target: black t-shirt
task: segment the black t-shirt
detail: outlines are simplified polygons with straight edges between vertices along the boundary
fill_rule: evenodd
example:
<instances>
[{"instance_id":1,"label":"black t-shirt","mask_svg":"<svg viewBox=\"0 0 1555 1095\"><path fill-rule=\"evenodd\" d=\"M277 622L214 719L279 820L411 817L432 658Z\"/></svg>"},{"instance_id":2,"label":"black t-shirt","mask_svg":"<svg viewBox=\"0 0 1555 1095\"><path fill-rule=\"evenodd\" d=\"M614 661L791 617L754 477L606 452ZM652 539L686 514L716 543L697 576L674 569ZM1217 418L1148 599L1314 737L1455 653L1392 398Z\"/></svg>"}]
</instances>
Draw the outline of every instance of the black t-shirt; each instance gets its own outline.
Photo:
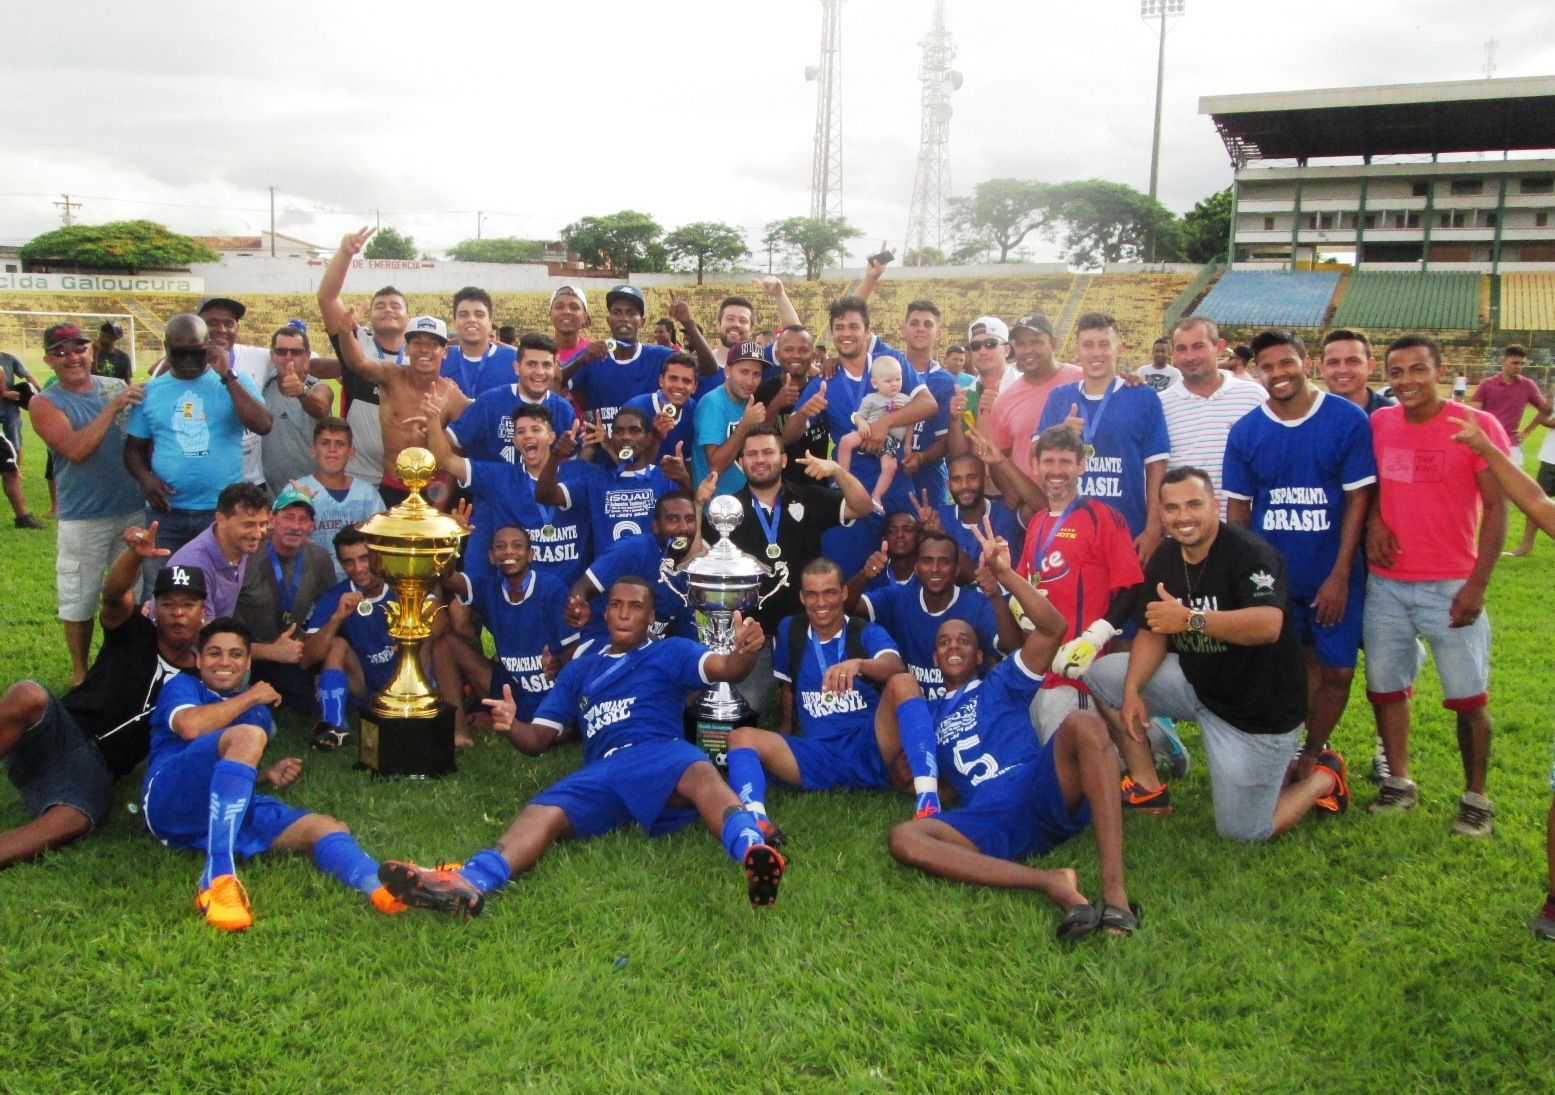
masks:
<instances>
[{"instance_id":1,"label":"black t-shirt","mask_svg":"<svg viewBox=\"0 0 1555 1095\"><path fill-rule=\"evenodd\" d=\"M776 561L767 555L768 542L762 521L753 510L754 503L748 484L733 494L744 508L744 518L729 536L735 546L770 567L780 560L789 567L788 583L761 606L754 615L770 639L774 634L774 629L783 618L803 611L799 601L800 573L804 566L822 555L821 540L823 533L841 523L843 504L841 493L809 482L802 484L783 483L778 498L776 543L781 551ZM702 535L709 549L718 541L718 534L704 517ZM768 593L777 578L763 580L760 593ZM770 523L773 515L764 508L762 515Z\"/></svg>"},{"instance_id":2,"label":"black t-shirt","mask_svg":"<svg viewBox=\"0 0 1555 1095\"><path fill-rule=\"evenodd\" d=\"M83 682L70 690L60 701L84 732L95 739L107 767L116 779L129 773L148 755L151 716L163 683L180 671L159 656L155 626L137 611L120 626L104 633L104 641Z\"/></svg>"},{"instance_id":3,"label":"black t-shirt","mask_svg":"<svg viewBox=\"0 0 1555 1095\"><path fill-rule=\"evenodd\" d=\"M123 350L116 348L104 354L99 352L94 344L93 352L94 356L93 372L97 374L116 378L128 383L132 382L132 364L128 354Z\"/></svg>"},{"instance_id":4,"label":"black t-shirt","mask_svg":"<svg viewBox=\"0 0 1555 1095\"><path fill-rule=\"evenodd\" d=\"M1301 652L1294 633L1284 561L1272 546L1245 529L1222 522L1204 561L1186 567L1179 544L1169 539L1158 547L1147 564L1137 612L1139 627L1146 630L1145 607L1158 600L1157 584L1188 606L1203 611L1225 611L1270 605L1283 611L1283 623L1278 640L1271 645L1244 646L1187 631L1167 637L1169 652L1179 655L1182 672L1206 708L1238 729L1251 734L1281 734L1299 726L1306 717L1307 683Z\"/></svg>"},{"instance_id":5,"label":"black t-shirt","mask_svg":"<svg viewBox=\"0 0 1555 1095\"><path fill-rule=\"evenodd\" d=\"M784 446L787 464L782 473L785 482L807 485L812 484L799 461L800 456L811 455L824 458L830 449L830 439L825 414L819 414L811 420L799 441ZM754 394L755 402L770 403L777 395L786 381L786 375L779 375L763 381ZM786 413L779 417L776 424L778 429L782 429L788 418Z\"/></svg>"}]
</instances>

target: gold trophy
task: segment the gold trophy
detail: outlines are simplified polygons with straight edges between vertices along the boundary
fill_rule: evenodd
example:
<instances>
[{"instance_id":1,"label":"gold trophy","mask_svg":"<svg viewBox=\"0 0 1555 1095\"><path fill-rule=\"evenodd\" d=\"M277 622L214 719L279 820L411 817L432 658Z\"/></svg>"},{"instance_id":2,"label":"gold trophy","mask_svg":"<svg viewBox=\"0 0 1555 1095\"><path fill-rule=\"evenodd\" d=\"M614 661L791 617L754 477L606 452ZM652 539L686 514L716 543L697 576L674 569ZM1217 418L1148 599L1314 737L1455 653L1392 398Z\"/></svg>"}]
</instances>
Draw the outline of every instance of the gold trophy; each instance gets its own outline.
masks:
<instances>
[{"instance_id":1,"label":"gold trophy","mask_svg":"<svg viewBox=\"0 0 1555 1095\"><path fill-rule=\"evenodd\" d=\"M434 694L423 675L418 655L421 645L431 634L431 622L442 606L433 595L442 574L457 555L468 529L426 502L420 492L436 473L434 456L425 448L411 447L401 451L394 470L412 493L403 503L364 522L360 529L367 537L372 565L391 588L394 598L384 604L391 634L398 649L390 683L374 696L360 719L360 763L380 776L434 777L455 771L454 711Z\"/></svg>"}]
</instances>

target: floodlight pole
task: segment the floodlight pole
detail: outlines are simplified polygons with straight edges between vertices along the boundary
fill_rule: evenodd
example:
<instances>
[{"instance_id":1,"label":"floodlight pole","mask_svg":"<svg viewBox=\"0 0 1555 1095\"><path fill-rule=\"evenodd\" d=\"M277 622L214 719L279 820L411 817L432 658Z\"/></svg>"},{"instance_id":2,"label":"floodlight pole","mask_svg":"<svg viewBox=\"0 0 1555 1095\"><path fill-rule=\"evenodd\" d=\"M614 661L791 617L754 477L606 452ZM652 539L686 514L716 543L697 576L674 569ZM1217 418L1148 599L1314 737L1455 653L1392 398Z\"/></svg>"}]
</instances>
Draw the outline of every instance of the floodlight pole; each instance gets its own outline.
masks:
<instances>
[{"instance_id":1,"label":"floodlight pole","mask_svg":"<svg viewBox=\"0 0 1555 1095\"><path fill-rule=\"evenodd\" d=\"M1158 17L1158 60L1151 159L1148 195L1152 200L1157 200L1163 103L1165 48L1168 15L1184 15L1185 0L1141 0L1141 18L1147 20ZM1155 239L1152 233L1149 245L1149 261L1155 261Z\"/></svg>"}]
</instances>

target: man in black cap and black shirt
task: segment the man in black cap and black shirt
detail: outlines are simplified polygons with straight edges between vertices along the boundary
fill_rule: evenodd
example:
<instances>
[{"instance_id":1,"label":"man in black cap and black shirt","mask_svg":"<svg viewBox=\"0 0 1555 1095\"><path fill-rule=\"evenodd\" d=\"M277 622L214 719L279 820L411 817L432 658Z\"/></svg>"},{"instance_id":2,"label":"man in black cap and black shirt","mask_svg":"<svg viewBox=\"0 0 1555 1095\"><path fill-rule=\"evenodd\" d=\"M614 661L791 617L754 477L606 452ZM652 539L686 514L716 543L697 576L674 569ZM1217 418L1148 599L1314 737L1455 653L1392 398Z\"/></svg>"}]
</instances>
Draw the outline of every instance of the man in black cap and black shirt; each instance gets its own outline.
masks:
<instances>
[{"instance_id":1,"label":"man in black cap and black shirt","mask_svg":"<svg viewBox=\"0 0 1555 1095\"><path fill-rule=\"evenodd\" d=\"M150 529L130 528L123 533L127 547L109 570L102 589L103 644L83 682L58 699L33 680L17 682L0 697L0 757L35 820L0 834L0 868L68 843L101 826L113 804L113 782L139 765L149 751L151 715L164 681L195 665L193 647L203 621L205 582L200 569L166 565L158 574L152 591L157 607L155 623L139 612L135 597L142 560L169 554L156 546L155 523Z\"/></svg>"},{"instance_id":2,"label":"man in black cap and black shirt","mask_svg":"<svg viewBox=\"0 0 1555 1095\"><path fill-rule=\"evenodd\" d=\"M114 377L127 383L132 382L133 368L129 355L123 350L117 348L118 341L124 337L125 332L121 324L110 320L100 325L97 339L92 342L92 370L95 374Z\"/></svg>"}]
</instances>

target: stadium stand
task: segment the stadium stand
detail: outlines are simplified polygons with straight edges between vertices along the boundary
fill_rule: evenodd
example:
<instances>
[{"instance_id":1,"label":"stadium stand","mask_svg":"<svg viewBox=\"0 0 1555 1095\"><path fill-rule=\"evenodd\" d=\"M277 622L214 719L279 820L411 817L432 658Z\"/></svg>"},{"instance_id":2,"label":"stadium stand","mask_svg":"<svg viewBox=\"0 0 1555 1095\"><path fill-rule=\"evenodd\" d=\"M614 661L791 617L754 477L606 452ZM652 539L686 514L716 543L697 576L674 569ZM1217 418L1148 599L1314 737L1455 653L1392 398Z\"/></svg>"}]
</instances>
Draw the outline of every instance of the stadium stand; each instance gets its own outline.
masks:
<instances>
[{"instance_id":1,"label":"stadium stand","mask_svg":"<svg viewBox=\"0 0 1555 1095\"><path fill-rule=\"evenodd\" d=\"M1317 327L1324 323L1328 308L1339 285L1341 273L1332 271L1243 271L1233 270L1223 275L1200 304L1196 312L1210 317L1218 323L1294 327Z\"/></svg>"},{"instance_id":2,"label":"stadium stand","mask_svg":"<svg viewBox=\"0 0 1555 1095\"><path fill-rule=\"evenodd\" d=\"M1501 275L1500 295L1500 324L1503 329L1519 331L1555 331L1555 273L1516 273Z\"/></svg>"},{"instance_id":3,"label":"stadium stand","mask_svg":"<svg viewBox=\"0 0 1555 1095\"><path fill-rule=\"evenodd\" d=\"M1480 327L1485 278L1479 273L1409 273L1358 271L1353 276L1333 319L1335 326L1370 328L1394 328L1436 330L1465 330Z\"/></svg>"},{"instance_id":4,"label":"stadium stand","mask_svg":"<svg viewBox=\"0 0 1555 1095\"><path fill-rule=\"evenodd\" d=\"M1072 361L1074 338L1073 321L1086 312L1102 312L1110 314L1118 321L1126 364L1148 360L1151 345L1161 332L1162 314L1193 280L1193 275L1184 273L1152 274L1100 274L1091 277L1070 321L1070 329L1064 330L1059 357Z\"/></svg>"}]
</instances>

